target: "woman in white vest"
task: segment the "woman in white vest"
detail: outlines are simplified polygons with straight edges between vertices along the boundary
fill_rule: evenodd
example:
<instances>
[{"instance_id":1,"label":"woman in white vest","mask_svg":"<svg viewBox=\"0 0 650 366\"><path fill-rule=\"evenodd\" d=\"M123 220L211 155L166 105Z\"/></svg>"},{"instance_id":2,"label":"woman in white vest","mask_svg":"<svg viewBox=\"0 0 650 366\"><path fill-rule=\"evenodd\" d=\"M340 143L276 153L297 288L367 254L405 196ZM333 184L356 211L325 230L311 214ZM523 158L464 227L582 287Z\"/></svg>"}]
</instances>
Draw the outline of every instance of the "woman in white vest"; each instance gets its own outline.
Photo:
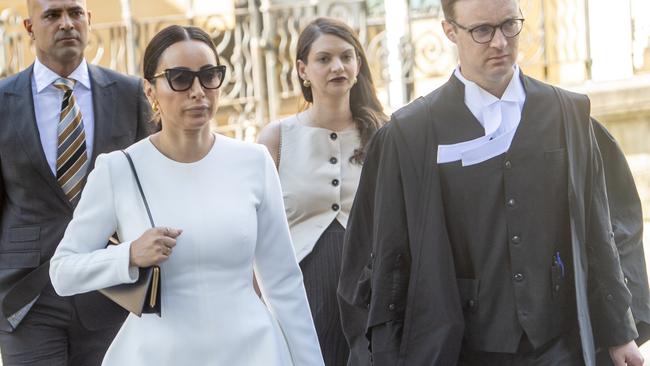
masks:
<instances>
[{"instance_id":1,"label":"woman in white vest","mask_svg":"<svg viewBox=\"0 0 650 366\"><path fill-rule=\"evenodd\" d=\"M365 147L376 130L387 120L376 94L365 53L354 31L343 22L329 18L318 18L307 25L300 35L297 46L296 67L303 95L308 104L308 108L283 120L272 122L261 131L259 141L268 147L279 171L286 212L296 255L302 270L308 298L326 365L346 365L349 349L341 329L336 291L340 269L344 232L359 180Z\"/></svg>"}]
</instances>

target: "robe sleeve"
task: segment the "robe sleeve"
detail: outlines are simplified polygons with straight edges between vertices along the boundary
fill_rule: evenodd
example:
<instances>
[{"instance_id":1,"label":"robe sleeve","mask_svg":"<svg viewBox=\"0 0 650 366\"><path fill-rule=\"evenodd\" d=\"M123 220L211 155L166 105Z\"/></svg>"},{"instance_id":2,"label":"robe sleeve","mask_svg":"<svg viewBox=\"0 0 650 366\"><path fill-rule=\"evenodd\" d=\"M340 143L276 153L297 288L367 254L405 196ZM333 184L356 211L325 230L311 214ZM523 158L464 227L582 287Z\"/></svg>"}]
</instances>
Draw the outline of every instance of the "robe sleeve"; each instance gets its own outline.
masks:
<instances>
[{"instance_id":1,"label":"robe sleeve","mask_svg":"<svg viewBox=\"0 0 650 366\"><path fill-rule=\"evenodd\" d=\"M342 265L338 288L338 300L340 309L343 331L350 347L350 356L348 365L370 365L369 343L366 337L366 333L371 292L370 286L372 270L373 221L375 210L375 194L379 178L378 174L386 128L382 128L374 136L369 144L358 187L347 225L342 257Z\"/></svg>"},{"instance_id":2,"label":"robe sleeve","mask_svg":"<svg viewBox=\"0 0 650 366\"><path fill-rule=\"evenodd\" d=\"M610 215L604 163L596 136L594 124L589 122L589 136L591 140L591 160L588 175L588 183L589 187L586 193L587 205L587 241L587 246L589 274L590 308L594 337L597 346L608 347L621 345L635 339L638 335L630 307L632 295L625 284L617 247L614 239L615 235L610 220Z\"/></svg>"},{"instance_id":3,"label":"robe sleeve","mask_svg":"<svg viewBox=\"0 0 650 366\"><path fill-rule=\"evenodd\" d=\"M643 219L641 203L633 177L622 150L608 131L599 122L593 121L595 136L602 156L612 228L619 255L625 283L632 294L632 314L637 325L640 337L637 341L641 343L647 340L650 336L650 300L648 279L643 244Z\"/></svg>"}]
</instances>

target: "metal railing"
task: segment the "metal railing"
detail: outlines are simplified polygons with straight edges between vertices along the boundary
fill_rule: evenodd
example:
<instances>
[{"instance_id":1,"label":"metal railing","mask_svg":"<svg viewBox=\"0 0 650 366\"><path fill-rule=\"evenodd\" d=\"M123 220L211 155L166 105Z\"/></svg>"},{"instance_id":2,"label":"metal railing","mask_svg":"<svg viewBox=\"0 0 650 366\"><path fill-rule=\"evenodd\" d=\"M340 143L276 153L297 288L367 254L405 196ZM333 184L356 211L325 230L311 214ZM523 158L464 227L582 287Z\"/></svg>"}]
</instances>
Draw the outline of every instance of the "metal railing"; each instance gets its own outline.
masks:
<instances>
[{"instance_id":1,"label":"metal railing","mask_svg":"<svg viewBox=\"0 0 650 366\"><path fill-rule=\"evenodd\" d=\"M392 77L400 79L405 84L408 99L429 90L431 80L446 78L456 65L456 50L443 34L440 24L442 16L440 9L429 5L422 10L411 9L408 15L408 34L400 42L399 50L387 49L385 22L383 14L375 9L371 18L367 12L366 0L300 1L276 4L269 1L238 0L233 14L221 15L159 17L93 25L86 56L90 62L103 65L122 72L140 74L142 55L148 41L157 31L170 24L193 24L201 27L212 35L223 62L229 69L223 88L218 117L218 129L239 138L252 139L264 123L296 110L299 105L301 91L295 71L295 54L298 36L303 26L316 16L325 15L341 18L357 30L364 45L377 86L384 91ZM521 0L520 4L526 19L520 41L520 63L529 75L556 82L566 70L584 79L590 75L590 57L585 34L589 26L583 0ZM34 58L33 46L22 25L22 19L9 8L0 12L0 77L14 73L26 67ZM635 72L650 71L650 10L646 0L630 0L632 5L633 53ZM398 52L402 63L402 75L389 75L387 61L388 52Z\"/></svg>"}]
</instances>

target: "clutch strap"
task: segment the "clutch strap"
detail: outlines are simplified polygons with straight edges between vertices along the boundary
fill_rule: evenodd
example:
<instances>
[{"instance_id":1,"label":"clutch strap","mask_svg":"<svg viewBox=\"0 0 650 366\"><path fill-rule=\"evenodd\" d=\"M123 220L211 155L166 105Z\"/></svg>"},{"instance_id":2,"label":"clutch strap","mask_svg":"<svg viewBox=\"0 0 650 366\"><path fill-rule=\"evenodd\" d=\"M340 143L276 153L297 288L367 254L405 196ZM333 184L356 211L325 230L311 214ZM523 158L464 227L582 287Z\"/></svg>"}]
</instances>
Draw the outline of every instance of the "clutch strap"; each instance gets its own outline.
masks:
<instances>
[{"instance_id":1,"label":"clutch strap","mask_svg":"<svg viewBox=\"0 0 650 366\"><path fill-rule=\"evenodd\" d=\"M143 202L150 222L151 227L155 227L154 221L151 212L145 195L140 182L138 175L131 157L127 151L121 149L121 151L126 157L129 163L131 169L134 176Z\"/></svg>"}]
</instances>

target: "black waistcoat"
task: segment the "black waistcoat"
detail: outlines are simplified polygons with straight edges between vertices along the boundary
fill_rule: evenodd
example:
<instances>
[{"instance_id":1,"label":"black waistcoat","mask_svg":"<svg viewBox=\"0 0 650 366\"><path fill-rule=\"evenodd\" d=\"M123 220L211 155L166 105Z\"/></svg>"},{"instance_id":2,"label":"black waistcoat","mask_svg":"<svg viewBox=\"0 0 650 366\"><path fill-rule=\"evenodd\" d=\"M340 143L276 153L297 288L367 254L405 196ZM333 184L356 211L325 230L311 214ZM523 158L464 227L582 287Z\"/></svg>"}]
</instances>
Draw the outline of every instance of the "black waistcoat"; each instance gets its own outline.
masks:
<instances>
[{"instance_id":1,"label":"black waistcoat","mask_svg":"<svg viewBox=\"0 0 650 366\"><path fill-rule=\"evenodd\" d=\"M447 227L452 247L465 321L464 345L474 350L514 353L524 331L535 348L575 326L575 299L573 285L571 249L569 233L567 181L567 159L560 110L550 95L532 95L528 93L521 120L509 150L505 153L475 165L463 167L460 162L440 164L442 190ZM455 105L456 114L438 118L436 129L439 144L451 144L470 140L484 135L484 129L463 103L464 86L453 77L457 83L460 97L447 103Z\"/></svg>"}]
</instances>

